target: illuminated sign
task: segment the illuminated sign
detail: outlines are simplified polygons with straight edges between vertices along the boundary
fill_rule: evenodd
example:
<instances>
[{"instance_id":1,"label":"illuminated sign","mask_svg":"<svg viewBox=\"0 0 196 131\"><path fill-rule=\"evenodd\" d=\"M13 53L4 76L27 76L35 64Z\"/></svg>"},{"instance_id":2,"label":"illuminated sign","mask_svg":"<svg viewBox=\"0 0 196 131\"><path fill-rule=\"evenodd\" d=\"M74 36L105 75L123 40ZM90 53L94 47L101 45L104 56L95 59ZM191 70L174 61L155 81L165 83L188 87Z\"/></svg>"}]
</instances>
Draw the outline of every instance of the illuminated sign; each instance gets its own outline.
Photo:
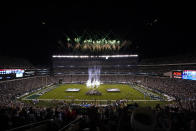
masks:
<instances>
[{"instance_id":1,"label":"illuminated sign","mask_svg":"<svg viewBox=\"0 0 196 131\"><path fill-rule=\"evenodd\" d=\"M182 74L182 72L173 72L173 75L176 75L181 76Z\"/></svg>"},{"instance_id":2,"label":"illuminated sign","mask_svg":"<svg viewBox=\"0 0 196 131\"><path fill-rule=\"evenodd\" d=\"M16 74L16 77L23 77L24 69L0 69L0 75L11 74Z\"/></svg>"},{"instance_id":3,"label":"illuminated sign","mask_svg":"<svg viewBox=\"0 0 196 131\"><path fill-rule=\"evenodd\" d=\"M196 80L196 70L184 70L182 75L182 79L195 80Z\"/></svg>"},{"instance_id":4,"label":"illuminated sign","mask_svg":"<svg viewBox=\"0 0 196 131\"><path fill-rule=\"evenodd\" d=\"M173 71L172 74L173 78L182 78L182 72L180 71Z\"/></svg>"},{"instance_id":5,"label":"illuminated sign","mask_svg":"<svg viewBox=\"0 0 196 131\"><path fill-rule=\"evenodd\" d=\"M56 58L107 58L105 59L112 58L119 58L134 57L138 57L138 55L136 54L132 54L134 55L105 55L95 56L81 55L54 55L51 57Z\"/></svg>"}]
</instances>

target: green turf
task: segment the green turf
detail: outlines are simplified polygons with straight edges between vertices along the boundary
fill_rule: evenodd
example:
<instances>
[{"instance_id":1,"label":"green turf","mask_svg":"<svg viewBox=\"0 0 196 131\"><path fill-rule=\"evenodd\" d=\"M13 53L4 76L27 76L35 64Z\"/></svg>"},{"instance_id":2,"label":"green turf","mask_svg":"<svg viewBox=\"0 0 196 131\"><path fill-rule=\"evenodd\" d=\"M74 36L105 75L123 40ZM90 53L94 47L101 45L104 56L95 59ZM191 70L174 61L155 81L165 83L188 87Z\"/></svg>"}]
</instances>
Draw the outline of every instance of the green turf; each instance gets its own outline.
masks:
<instances>
[{"instance_id":1,"label":"green turf","mask_svg":"<svg viewBox=\"0 0 196 131\"><path fill-rule=\"evenodd\" d=\"M81 84L63 84L65 85L61 85L57 88L51 91L50 91L39 97L39 99L71 99L78 100L76 99L83 100L116 100L121 99L136 100L140 100L149 99L148 97L144 98L144 95L130 86L131 85L121 84L103 84L96 90L98 90L103 94L100 96L91 96L84 94L90 89L85 86L87 85ZM80 88L80 91L78 92L68 92L64 91L68 88ZM120 92L107 92L106 88L119 88L120 90Z\"/></svg>"}]
</instances>

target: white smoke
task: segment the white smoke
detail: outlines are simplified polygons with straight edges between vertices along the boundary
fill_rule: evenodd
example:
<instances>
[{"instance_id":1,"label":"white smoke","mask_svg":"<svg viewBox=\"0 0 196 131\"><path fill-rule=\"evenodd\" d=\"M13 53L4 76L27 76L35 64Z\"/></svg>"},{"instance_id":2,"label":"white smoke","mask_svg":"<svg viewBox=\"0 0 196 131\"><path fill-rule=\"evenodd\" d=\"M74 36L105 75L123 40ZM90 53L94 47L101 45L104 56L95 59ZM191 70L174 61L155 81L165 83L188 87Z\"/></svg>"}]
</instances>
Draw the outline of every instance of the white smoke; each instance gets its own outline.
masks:
<instances>
[{"instance_id":1,"label":"white smoke","mask_svg":"<svg viewBox=\"0 0 196 131\"><path fill-rule=\"evenodd\" d=\"M101 83L100 82L100 76L101 68L99 66L96 66L88 68L88 79L86 83L86 86L90 88L96 88L94 87L98 88L99 87Z\"/></svg>"}]
</instances>

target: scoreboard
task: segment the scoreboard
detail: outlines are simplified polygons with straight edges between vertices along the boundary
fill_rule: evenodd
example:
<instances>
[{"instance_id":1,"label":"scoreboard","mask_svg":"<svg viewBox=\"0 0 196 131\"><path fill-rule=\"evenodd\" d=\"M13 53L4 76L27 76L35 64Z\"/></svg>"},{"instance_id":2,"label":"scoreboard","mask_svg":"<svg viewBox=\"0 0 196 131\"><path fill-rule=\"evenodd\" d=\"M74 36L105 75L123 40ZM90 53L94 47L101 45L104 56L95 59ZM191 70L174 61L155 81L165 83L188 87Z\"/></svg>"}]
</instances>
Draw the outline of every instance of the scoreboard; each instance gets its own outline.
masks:
<instances>
[{"instance_id":1,"label":"scoreboard","mask_svg":"<svg viewBox=\"0 0 196 131\"><path fill-rule=\"evenodd\" d=\"M173 71L172 74L172 78L182 78L182 71Z\"/></svg>"},{"instance_id":2,"label":"scoreboard","mask_svg":"<svg viewBox=\"0 0 196 131\"><path fill-rule=\"evenodd\" d=\"M182 75L182 79L195 80L196 80L196 70L184 70Z\"/></svg>"},{"instance_id":3,"label":"scoreboard","mask_svg":"<svg viewBox=\"0 0 196 131\"><path fill-rule=\"evenodd\" d=\"M24 69L0 69L0 80L8 79L19 78L23 77L23 75L25 71Z\"/></svg>"},{"instance_id":4,"label":"scoreboard","mask_svg":"<svg viewBox=\"0 0 196 131\"><path fill-rule=\"evenodd\" d=\"M196 80L196 70L184 70L180 71L173 71L172 74L172 78L178 78L190 80Z\"/></svg>"}]
</instances>

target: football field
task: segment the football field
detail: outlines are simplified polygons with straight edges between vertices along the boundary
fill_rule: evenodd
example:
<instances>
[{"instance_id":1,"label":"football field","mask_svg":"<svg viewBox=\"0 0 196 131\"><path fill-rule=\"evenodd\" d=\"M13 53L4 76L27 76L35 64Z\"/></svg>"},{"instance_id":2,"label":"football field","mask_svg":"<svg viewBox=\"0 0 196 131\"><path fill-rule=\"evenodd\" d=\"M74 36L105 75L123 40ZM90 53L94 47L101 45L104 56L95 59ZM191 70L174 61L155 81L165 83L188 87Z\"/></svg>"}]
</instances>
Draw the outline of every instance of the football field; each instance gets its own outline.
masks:
<instances>
[{"instance_id":1,"label":"football field","mask_svg":"<svg viewBox=\"0 0 196 131\"><path fill-rule=\"evenodd\" d=\"M59 86L41 95L34 94L35 97L36 95L36 99L44 100L79 100L77 101L87 100L91 101L92 100L121 100L125 99L130 100L149 100L150 98L146 96L145 98L144 95L144 94L135 89L130 86L132 85L124 84L102 84L95 90L97 90L102 94L100 95L86 95L86 91L87 93L88 91L93 89L91 88L87 88L85 84L65 84L61 85L57 85ZM81 89L77 92L69 92L65 91L68 89ZM121 91L117 92L108 92L107 89L118 89ZM33 98L33 95L30 96L25 98Z\"/></svg>"},{"instance_id":2,"label":"football field","mask_svg":"<svg viewBox=\"0 0 196 131\"><path fill-rule=\"evenodd\" d=\"M87 103L96 103L102 105L106 104L109 102L113 102L117 100L128 100L128 103L132 103L136 102L141 106L154 106L159 103L160 104L165 104L169 103L165 101L155 100L152 99L148 96L144 96L144 93L141 92L136 89L140 87L138 87L134 85L124 84L102 84L95 90L97 90L102 93L100 94L102 95L86 95L86 91L87 92L93 88L89 88L84 84L64 84L60 85L56 85L51 87L47 87L39 91L33 93L27 96L22 98L21 100L23 100L26 102L31 103L31 100L39 100L39 102L37 105L41 106L45 105L46 106L52 106L60 104L58 103L63 101L65 102L78 104ZM66 90L68 89L80 89L79 91L71 92L67 92ZM113 92L108 92L107 89L118 89L121 91Z\"/></svg>"}]
</instances>

